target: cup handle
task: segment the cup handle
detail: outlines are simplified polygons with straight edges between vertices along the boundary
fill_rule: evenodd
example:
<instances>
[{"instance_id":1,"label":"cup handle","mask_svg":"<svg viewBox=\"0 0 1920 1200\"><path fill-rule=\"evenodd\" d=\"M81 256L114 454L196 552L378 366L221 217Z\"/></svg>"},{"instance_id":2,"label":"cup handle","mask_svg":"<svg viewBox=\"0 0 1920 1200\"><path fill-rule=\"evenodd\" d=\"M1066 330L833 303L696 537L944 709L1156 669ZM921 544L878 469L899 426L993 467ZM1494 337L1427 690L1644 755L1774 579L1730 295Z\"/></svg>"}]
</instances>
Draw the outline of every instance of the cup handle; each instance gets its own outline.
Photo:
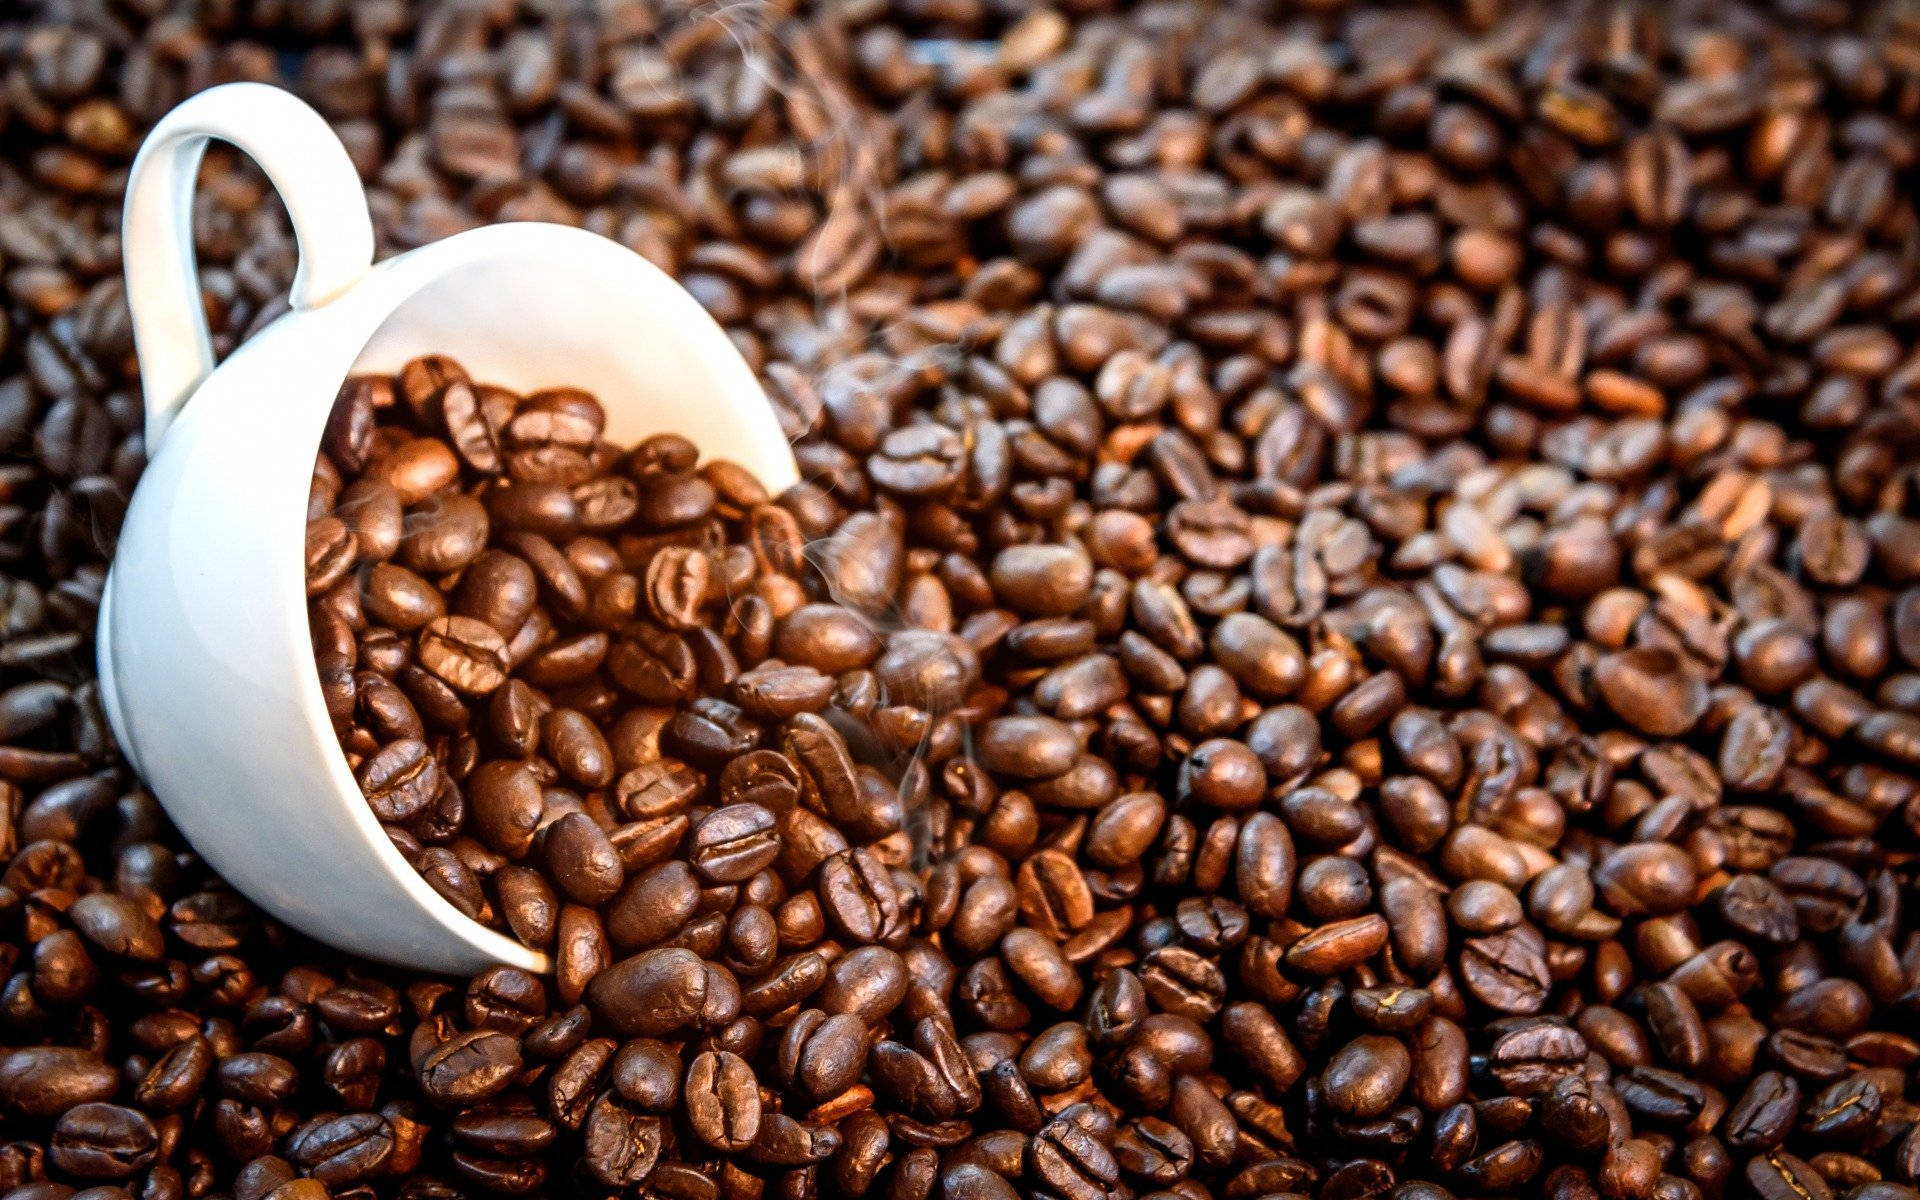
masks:
<instances>
[{"instance_id":1,"label":"cup handle","mask_svg":"<svg viewBox=\"0 0 1920 1200\"><path fill-rule=\"evenodd\" d=\"M258 162L285 204L297 242L298 266L289 297L294 309L313 309L343 293L369 269L374 255L374 235L362 183L342 143L317 112L289 92L268 85L242 82L210 88L180 103L155 126L134 160L128 180L122 230L127 295L145 397L145 443L150 455L189 397L215 366L197 272L192 225L193 199L198 169L208 141L216 138L234 145Z\"/></svg>"}]
</instances>

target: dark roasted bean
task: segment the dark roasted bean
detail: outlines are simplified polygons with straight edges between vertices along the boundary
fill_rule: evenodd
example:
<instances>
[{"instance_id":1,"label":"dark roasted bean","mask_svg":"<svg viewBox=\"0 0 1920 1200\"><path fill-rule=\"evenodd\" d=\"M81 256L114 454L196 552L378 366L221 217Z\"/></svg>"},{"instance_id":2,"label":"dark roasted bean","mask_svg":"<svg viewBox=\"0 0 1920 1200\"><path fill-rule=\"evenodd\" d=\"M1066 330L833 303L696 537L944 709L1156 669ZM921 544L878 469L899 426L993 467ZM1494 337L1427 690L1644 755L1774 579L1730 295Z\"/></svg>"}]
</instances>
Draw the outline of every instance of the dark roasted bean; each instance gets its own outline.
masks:
<instances>
[{"instance_id":1,"label":"dark roasted bean","mask_svg":"<svg viewBox=\"0 0 1920 1200\"><path fill-rule=\"evenodd\" d=\"M125 1179L155 1159L160 1145L160 1135L153 1122L139 1111L108 1103L87 1102L68 1109L55 1124L48 1145L48 1161L60 1171L79 1179Z\"/></svg>"},{"instance_id":2,"label":"dark roasted bean","mask_svg":"<svg viewBox=\"0 0 1920 1200\"><path fill-rule=\"evenodd\" d=\"M727 1152L742 1151L754 1143L761 1121L761 1102L753 1069L735 1053L707 1051L695 1058L688 1068L684 1091L688 1123L697 1138L716 1149Z\"/></svg>"}]
</instances>

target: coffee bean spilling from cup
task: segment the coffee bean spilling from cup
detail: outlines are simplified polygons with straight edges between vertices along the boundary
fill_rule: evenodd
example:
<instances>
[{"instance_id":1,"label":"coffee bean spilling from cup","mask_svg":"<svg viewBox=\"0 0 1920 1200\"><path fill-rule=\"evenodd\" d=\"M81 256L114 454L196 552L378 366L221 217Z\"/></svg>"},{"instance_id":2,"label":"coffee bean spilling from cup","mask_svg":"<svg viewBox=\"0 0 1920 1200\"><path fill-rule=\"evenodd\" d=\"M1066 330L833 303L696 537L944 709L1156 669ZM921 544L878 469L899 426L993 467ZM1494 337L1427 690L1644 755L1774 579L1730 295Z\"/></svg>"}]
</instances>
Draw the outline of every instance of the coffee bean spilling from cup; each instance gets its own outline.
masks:
<instances>
[{"instance_id":1,"label":"coffee bean spilling from cup","mask_svg":"<svg viewBox=\"0 0 1920 1200\"><path fill-rule=\"evenodd\" d=\"M1219 514L1205 538L1164 553L1144 512L1068 504L1049 539L986 541L920 533L954 499L992 529L995 500L965 500L1006 470L978 428L915 420L885 438L861 489L803 484L781 498L670 434L616 448L593 397L567 388L516 396L433 357L347 385L325 438L309 508L308 579L321 684L368 802L408 860L457 908L554 955L554 999L577 1034L554 1078L575 1078L589 1172L611 1187L717 1152L785 1168L882 1169L906 1144L967 1196L1025 1185L1057 1195L1199 1181L1310 1181L1314 1163L1283 1152L1301 1118L1317 1137L1426 1161L1467 1190L1511 1191L1563 1157L1659 1192L1664 1154L1696 1154L1794 1181L1817 1168L1780 1148L1804 1125L1816 1146L1858 1140L1902 1081L1888 1034L1868 1031L1872 979L1825 975L1810 934L1838 934L1844 961L1904 974L1886 917L1901 903L1897 876L1854 872L1843 839L1808 857L1771 794L1866 809L1795 747L1795 732L1848 691L1813 667L1834 642L1791 621L1794 576L1754 562L1742 582L1768 588L1763 653L1702 619L1711 593L1673 573L1651 594L1624 589L1615 534L1584 513L1577 555L1508 548L1486 510L1558 505L1576 487L1568 471L1529 466L1549 499L1528 499L1515 473L1466 472L1430 527L1389 546L1377 527L1301 498L1299 516L1245 514L1221 485L1193 501ZM1425 580L1401 589L1380 566L1418 540L1444 541ZM1530 612L1533 571L1554 571L1560 598L1586 597L1577 621ZM595 1166L595 1104L626 1146L639 1157ZM1800 978L1756 1020L1765 962ZM1327 1179L1381 1179L1390 1159L1365 1158ZM1856 1069L1805 1079L1813 1046ZM1196 588L1195 555L1220 554L1220 583ZM488 985L543 995L535 978L502 969ZM1905 717L1857 698L1863 728ZM469 1070L463 1033L431 1046ZM1719 635L1720 683L1695 645ZM1705 1120L1722 1138L1666 1143Z\"/></svg>"},{"instance_id":2,"label":"coffee bean spilling from cup","mask_svg":"<svg viewBox=\"0 0 1920 1200\"><path fill-rule=\"evenodd\" d=\"M183 6L28 2L0 19L0 815L0 1197L9 1200L629 1195L688 1200L1597 1196L1615 1200L1912 1200L1920 1164L1913 893L1920 699L1915 150L1920 38L1910 14L1821 3L1418 8L919 4L605 8L324 0ZM347 961L267 923L190 854L112 751L88 665L94 604L142 447L113 226L137 133L190 90L230 77L293 83L337 124L369 181L383 246L411 246L480 221L540 217L616 236L682 278L761 372L809 482L777 498L669 438L610 450L590 398L565 390L514 397L433 361L351 392L328 436L308 546L320 680L375 815L450 903L555 955L551 979L506 969L451 983ZM278 312L295 256L259 180L215 149L200 207L208 312L225 351Z\"/></svg>"}]
</instances>

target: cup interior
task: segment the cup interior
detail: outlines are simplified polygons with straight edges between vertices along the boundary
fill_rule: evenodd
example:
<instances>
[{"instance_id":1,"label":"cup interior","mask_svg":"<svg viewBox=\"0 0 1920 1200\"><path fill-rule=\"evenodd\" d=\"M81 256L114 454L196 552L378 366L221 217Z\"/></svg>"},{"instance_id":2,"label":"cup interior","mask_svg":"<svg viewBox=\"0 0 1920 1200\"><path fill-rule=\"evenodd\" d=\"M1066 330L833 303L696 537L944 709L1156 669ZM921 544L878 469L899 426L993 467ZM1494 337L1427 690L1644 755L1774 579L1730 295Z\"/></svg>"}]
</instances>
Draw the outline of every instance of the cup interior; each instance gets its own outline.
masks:
<instances>
[{"instance_id":1,"label":"cup interior","mask_svg":"<svg viewBox=\"0 0 1920 1200\"><path fill-rule=\"evenodd\" d=\"M551 227L507 225L474 232L428 250L490 235L478 253L457 257L399 303L363 348L352 368L356 372L392 372L421 354L454 356L475 379L524 392L559 386L579 387L595 394L607 411L609 441L626 446L663 431L683 434L700 447L704 456L729 458L752 471L776 494L797 479L790 451L759 385L727 335L683 288L645 260L609 241Z\"/></svg>"},{"instance_id":2,"label":"cup interior","mask_svg":"<svg viewBox=\"0 0 1920 1200\"><path fill-rule=\"evenodd\" d=\"M525 393L556 386L580 387L596 395L606 410L608 440L626 446L663 431L688 436L706 457L726 457L749 469L777 494L798 479L790 448L751 370L718 324L672 279L630 251L582 231L544 225L500 225L479 229L412 252L377 269L364 284L362 319L373 326L356 353L351 348L368 325L353 327L336 363L354 354L348 373L395 373L410 360L429 354L450 355L476 379ZM404 890L448 933L486 958L545 970L549 960L465 919L414 875L361 804L348 816ZM336 768L336 789L358 800L357 789L333 743L317 679L310 674L299 689L315 735ZM296 539L292 583L297 585L302 569Z\"/></svg>"}]
</instances>

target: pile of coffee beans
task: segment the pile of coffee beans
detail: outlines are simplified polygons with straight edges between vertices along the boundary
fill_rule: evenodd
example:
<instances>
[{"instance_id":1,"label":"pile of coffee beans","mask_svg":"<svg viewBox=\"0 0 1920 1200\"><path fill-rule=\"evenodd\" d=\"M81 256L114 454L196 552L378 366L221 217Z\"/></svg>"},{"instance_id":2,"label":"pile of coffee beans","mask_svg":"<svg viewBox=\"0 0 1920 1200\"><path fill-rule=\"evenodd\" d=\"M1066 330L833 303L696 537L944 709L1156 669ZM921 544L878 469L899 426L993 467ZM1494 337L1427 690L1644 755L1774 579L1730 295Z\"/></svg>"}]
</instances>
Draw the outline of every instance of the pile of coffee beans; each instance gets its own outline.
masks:
<instances>
[{"instance_id":1,"label":"pile of coffee beans","mask_svg":"<svg viewBox=\"0 0 1920 1200\"><path fill-rule=\"evenodd\" d=\"M926 777L916 763L904 798L897 787L940 713L946 757L975 713L953 711L981 677L976 651L955 633L904 628L884 637L861 611L806 596L807 543L798 520L742 468L720 460L703 464L687 439L663 434L625 452L604 442L605 412L592 395L566 388L522 396L471 380L457 362L438 356L409 363L396 377L354 377L337 401L312 481L306 553L310 615L323 691L366 799L407 859L460 911L555 955L557 991L570 1003L615 958L676 939L716 956L726 946L750 974L772 967L776 950L810 949L830 927L859 943L900 941L910 918L887 873L914 858L906 811L924 809ZM858 765L836 717L896 771ZM900 555L871 513L873 552ZM785 879L809 889L789 901Z\"/></svg>"},{"instance_id":2,"label":"pile of coffee beans","mask_svg":"<svg viewBox=\"0 0 1920 1200\"><path fill-rule=\"evenodd\" d=\"M912 0L577 6L545 0L27 0L0 13L0 1195L3 1200L437 1200L502 1193L704 1200L1550 1196L1554 1200L1912 1200L1920 1166L1920 929L1906 924L1920 846L1920 145L1920 19L1904 5L1815 1L1388 6ZM192 855L111 747L90 666L92 624L116 528L144 457L116 231L126 166L143 130L185 94L230 78L292 85L335 124L365 177L385 250L499 219L562 220L617 238L679 276L762 375L807 481L777 498L672 438L609 449L587 396L511 396L434 359L351 391L328 438L311 516L317 659L349 755L397 843L456 905L555 955L558 970L439 981L346 960L266 921ZM205 301L223 351L284 310L294 246L259 174L216 150L196 204Z\"/></svg>"}]
</instances>

